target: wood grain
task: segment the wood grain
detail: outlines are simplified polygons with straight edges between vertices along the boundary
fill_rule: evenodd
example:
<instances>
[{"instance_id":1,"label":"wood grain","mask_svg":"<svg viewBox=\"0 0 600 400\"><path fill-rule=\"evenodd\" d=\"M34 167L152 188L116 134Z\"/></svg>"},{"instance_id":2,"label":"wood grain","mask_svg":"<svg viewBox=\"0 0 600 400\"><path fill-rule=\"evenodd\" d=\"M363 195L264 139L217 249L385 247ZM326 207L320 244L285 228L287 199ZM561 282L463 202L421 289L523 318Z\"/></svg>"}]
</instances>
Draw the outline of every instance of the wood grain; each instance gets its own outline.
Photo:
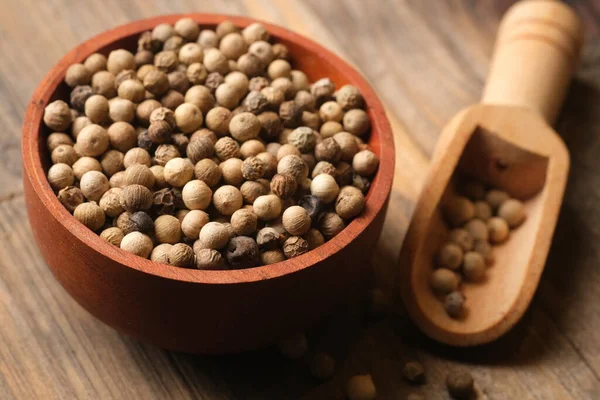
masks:
<instances>
[{"instance_id":1,"label":"wood grain","mask_svg":"<svg viewBox=\"0 0 600 400\"><path fill-rule=\"evenodd\" d=\"M470 350L459 350L441 346L424 338L399 310L383 321L360 323L353 310L339 313L310 332L311 347L334 352L341 370L333 380L322 384L310 378L305 363L282 360L272 349L230 357L199 357L163 351L117 334L84 311L60 288L41 259L25 217L19 161L19 136L23 113L37 83L58 59L73 46L104 30L135 19L176 12L219 12L248 15L283 25L314 38L358 66L387 105L394 127L397 159L395 181L388 215L374 261L376 284L387 288L392 281L402 238L419 193L439 131L458 110L479 100L488 67L497 22L512 0L404 0L372 1L273 0L187 1L107 0L102 2L6 0L0 14L0 124L0 255L0 398L13 399L108 399L112 398L279 399L284 398L341 399L344 380L356 372L373 372L382 399L402 399L411 391L423 393L427 399L447 399L442 379L450 368L465 367L473 371L481 399L596 399L600 397L600 306L600 270L596 267L600 252L599 180L597 170L600 147L597 134L600 124L600 1L570 0L584 20L588 36L583 59L557 126L572 154L572 167L565 199L546 269L529 312L514 330L494 344ZM427 367L427 385L412 389L400 379L401 362L415 357Z\"/></svg>"}]
</instances>

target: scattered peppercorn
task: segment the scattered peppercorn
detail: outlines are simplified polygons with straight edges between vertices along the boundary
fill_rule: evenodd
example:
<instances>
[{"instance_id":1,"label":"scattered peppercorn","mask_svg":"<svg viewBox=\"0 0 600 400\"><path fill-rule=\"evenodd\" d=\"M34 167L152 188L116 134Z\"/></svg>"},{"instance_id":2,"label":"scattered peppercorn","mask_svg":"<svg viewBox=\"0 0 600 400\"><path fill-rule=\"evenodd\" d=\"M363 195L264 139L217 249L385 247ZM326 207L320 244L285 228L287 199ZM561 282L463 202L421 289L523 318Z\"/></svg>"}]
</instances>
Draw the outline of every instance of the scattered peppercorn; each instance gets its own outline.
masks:
<instances>
[{"instance_id":1,"label":"scattered peppercorn","mask_svg":"<svg viewBox=\"0 0 600 400\"><path fill-rule=\"evenodd\" d=\"M457 399L467 399L471 397L474 391L474 381L472 376L469 372L465 371L452 371L447 375L446 382L447 387L449 394L453 397Z\"/></svg>"}]
</instances>

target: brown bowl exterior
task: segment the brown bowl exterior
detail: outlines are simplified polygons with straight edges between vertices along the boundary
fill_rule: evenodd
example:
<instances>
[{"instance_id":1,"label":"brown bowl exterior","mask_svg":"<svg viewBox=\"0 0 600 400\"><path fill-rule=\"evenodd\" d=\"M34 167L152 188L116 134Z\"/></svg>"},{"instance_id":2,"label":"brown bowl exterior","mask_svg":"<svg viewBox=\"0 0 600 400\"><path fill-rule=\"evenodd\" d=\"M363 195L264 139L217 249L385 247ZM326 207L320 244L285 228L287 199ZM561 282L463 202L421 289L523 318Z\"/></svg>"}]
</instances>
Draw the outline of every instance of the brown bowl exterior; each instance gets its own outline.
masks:
<instances>
[{"instance_id":1,"label":"brown bowl exterior","mask_svg":"<svg viewBox=\"0 0 600 400\"><path fill-rule=\"evenodd\" d=\"M339 86L350 83L358 87L365 97L373 127L369 143L380 159L380 166L367 198L365 211L332 240L307 254L281 263L245 270L219 271L204 271L184 269L156 263L129 254L105 242L72 217L57 199L46 179L46 171L50 163L45 139L49 133L42 123L43 110L50 101L66 97L68 90L63 81L67 67L95 52L107 53L116 48L135 49L138 35L160 23L173 23L184 15L170 15L130 23L96 36L69 52L48 74L35 92L24 119L22 153L24 169L24 184L28 214L35 238L44 257L56 278L74 299L96 317L118 330L146 342L169 349L204 354L230 353L258 348L273 342L282 334L307 327L355 294L368 280L371 257L381 231L392 183L394 167L394 150L392 132L381 104L363 77L338 57L310 40L279 27L264 23L276 40L288 45L297 68L305 71L311 80L329 76ZM188 14L203 27L213 27L225 18L241 26L246 26L256 21L248 18L203 14Z\"/></svg>"}]
</instances>

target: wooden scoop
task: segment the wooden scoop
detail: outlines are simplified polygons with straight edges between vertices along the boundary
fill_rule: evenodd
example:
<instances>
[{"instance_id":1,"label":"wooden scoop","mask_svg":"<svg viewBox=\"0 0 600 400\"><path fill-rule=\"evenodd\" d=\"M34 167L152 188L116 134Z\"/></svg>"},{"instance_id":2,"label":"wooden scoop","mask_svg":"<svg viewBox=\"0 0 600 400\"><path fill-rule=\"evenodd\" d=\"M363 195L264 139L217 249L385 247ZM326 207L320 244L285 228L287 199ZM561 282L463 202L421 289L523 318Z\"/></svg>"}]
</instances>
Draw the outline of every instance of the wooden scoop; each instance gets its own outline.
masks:
<instances>
[{"instance_id":1,"label":"wooden scoop","mask_svg":"<svg viewBox=\"0 0 600 400\"><path fill-rule=\"evenodd\" d=\"M457 346L471 346L490 342L508 331L521 317L530 303L539 281L547 257L565 188L569 166L569 154L563 142L551 127L564 100L583 40L582 26L576 14L565 4L553 1L533 0L515 4L506 14L500 26L491 67L481 103L459 112L443 129L434 152L428 176L405 240L400 260L400 287L403 300L412 319L427 335L438 341ZM470 176L525 201L527 220L511 233L507 242L494 248L495 264L488 268L485 282L460 284L466 299L466 314L460 319L452 319L445 312L442 298L435 295L430 285L430 276L434 269L435 255L448 237L449 229L443 219L440 207L443 198L454 192L454 179L457 174Z\"/></svg>"}]
</instances>

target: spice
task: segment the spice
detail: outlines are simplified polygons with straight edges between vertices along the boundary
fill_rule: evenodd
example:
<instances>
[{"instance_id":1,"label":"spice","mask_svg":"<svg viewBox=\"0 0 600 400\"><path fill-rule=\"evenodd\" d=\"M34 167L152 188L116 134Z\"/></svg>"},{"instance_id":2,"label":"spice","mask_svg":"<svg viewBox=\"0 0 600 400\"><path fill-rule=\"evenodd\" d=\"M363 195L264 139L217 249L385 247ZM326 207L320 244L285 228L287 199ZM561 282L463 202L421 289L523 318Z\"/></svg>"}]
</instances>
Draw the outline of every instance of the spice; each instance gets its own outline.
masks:
<instances>
[{"instance_id":1,"label":"spice","mask_svg":"<svg viewBox=\"0 0 600 400\"><path fill-rule=\"evenodd\" d=\"M150 255L150 260L156 262L162 263L164 264L168 264L168 254L173 245L166 243L165 243L155 246Z\"/></svg>"},{"instance_id":2,"label":"spice","mask_svg":"<svg viewBox=\"0 0 600 400\"><path fill-rule=\"evenodd\" d=\"M351 219L357 216L362 210L364 208L365 200L363 193L357 188L350 186L345 186L340 190L335 202L335 211L342 219ZM315 180L313 179L313 184Z\"/></svg>"},{"instance_id":3,"label":"spice","mask_svg":"<svg viewBox=\"0 0 600 400\"><path fill-rule=\"evenodd\" d=\"M523 205L521 202L515 199L508 199L502 203L498 209L498 216L506 221L510 228L516 228L524 221L525 217L525 213Z\"/></svg>"},{"instance_id":4,"label":"spice","mask_svg":"<svg viewBox=\"0 0 600 400\"><path fill-rule=\"evenodd\" d=\"M499 244L505 242L508 238L510 230L508 223L504 219L497 217L493 217L488 220L487 225L489 233L489 239L491 243L495 244Z\"/></svg>"},{"instance_id":5,"label":"spice","mask_svg":"<svg viewBox=\"0 0 600 400\"><path fill-rule=\"evenodd\" d=\"M281 215L282 209L282 203L279 197L270 194L268 195L259 196L254 202L253 205L254 213L262 220L272 220L277 218Z\"/></svg>"},{"instance_id":6,"label":"spice","mask_svg":"<svg viewBox=\"0 0 600 400\"><path fill-rule=\"evenodd\" d=\"M446 243L439 251L437 259L439 267L453 270L457 270L461 265L463 261L463 249L458 244L452 243Z\"/></svg>"},{"instance_id":7,"label":"spice","mask_svg":"<svg viewBox=\"0 0 600 400\"><path fill-rule=\"evenodd\" d=\"M195 255L191 247L185 244L181 243L175 243L169 250L167 254L167 263L170 265L182 267L190 267L195 264Z\"/></svg>"},{"instance_id":8,"label":"spice","mask_svg":"<svg viewBox=\"0 0 600 400\"><path fill-rule=\"evenodd\" d=\"M169 215L161 215L154 221L155 239L160 243L165 243L174 244L179 242L182 234L180 221L176 217Z\"/></svg>"},{"instance_id":9,"label":"spice","mask_svg":"<svg viewBox=\"0 0 600 400\"><path fill-rule=\"evenodd\" d=\"M153 248L153 244L151 239L146 235L142 233L138 232L131 232L124 236L120 244L120 248L128 252L144 258L148 258Z\"/></svg>"},{"instance_id":10,"label":"spice","mask_svg":"<svg viewBox=\"0 0 600 400\"><path fill-rule=\"evenodd\" d=\"M472 376L469 372L465 371L452 371L447 375L446 382L447 387L449 394L453 397L457 399L467 399L471 397L474 392L474 381Z\"/></svg>"},{"instance_id":11,"label":"spice","mask_svg":"<svg viewBox=\"0 0 600 400\"><path fill-rule=\"evenodd\" d=\"M138 35L134 54L127 49L112 50L108 57L95 53L82 63L69 66L65 75L69 104L59 99L44 109L44 121L50 131L47 143L53 165L48 171L48 180L62 203L72 213L88 199L104 215L104 238L122 247L125 236L139 232L158 245L156 252L128 249L160 262L204 269L238 268L279 262L317 247L340 232L363 209L372 174L377 170L378 159L360 137L370 126L360 91L348 84L336 92L334 83L326 77L312 84L305 72L295 69L287 46L269 42L269 33L260 22L241 29L230 21L221 22L215 30L203 30L190 18L179 19L174 26L164 23ZM232 239L256 242L251 262L225 262L240 251L233 241L227 258L218 253ZM204 243L201 232L212 222L219 223L217 230L227 234L218 247ZM204 250L204 261L169 260L168 253L178 249L187 255ZM146 238L134 234L124 244L146 243ZM186 245L195 240L193 249Z\"/></svg>"},{"instance_id":12,"label":"spice","mask_svg":"<svg viewBox=\"0 0 600 400\"><path fill-rule=\"evenodd\" d=\"M65 207L68 211L72 213L78 205L84 202L85 200L83 193L80 189L74 186L67 186L59 191L57 196L59 200Z\"/></svg>"},{"instance_id":13,"label":"spice","mask_svg":"<svg viewBox=\"0 0 600 400\"><path fill-rule=\"evenodd\" d=\"M486 202L484 201L476 201L474 204L474 208L475 212L474 217L483 221L488 221L492 216L492 209L490 205Z\"/></svg>"},{"instance_id":14,"label":"spice","mask_svg":"<svg viewBox=\"0 0 600 400\"><path fill-rule=\"evenodd\" d=\"M206 183L209 187L213 187L217 185L221 179L222 175L221 169L218 166L213 160L207 158L201 160L197 162L194 168L194 174L197 179L202 181Z\"/></svg>"},{"instance_id":15,"label":"spice","mask_svg":"<svg viewBox=\"0 0 600 400\"><path fill-rule=\"evenodd\" d=\"M76 219L83 224L88 228L94 231L100 229L104 225L105 221L105 215L103 210L96 203L92 201L87 203L82 203L76 207L73 214Z\"/></svg>"},{"instance_id":16,"label":"spice","mask_svg":"<svg viewBox=\"0 0 600 400\"><path fill-rule=\"evenodd\" d=\"M453 198L449 200L444 209L446 217L451 224L455 227L461 226L465 223L473 218L475 214L475 209L473 203L465 197L459 196Z\"/></svg>"},{"instance_id":17,"label":"spice","mask_svg":"<svg viewBox=\"0 0 600 400\"><path fill-rule=\"evenodd\" d=\"M231 239L228 244L225 254L225 258L230 266L237 269L242 269L255 267L260 264L258 244L252 238L245 236L238 236Z\"/></svg>"},{"instance_id":18,"label":"spice","mask_svg":"<svg viewBox=\"0 0 600 400\"><path fill-rule=\"evenodd\" d=\"M319 198L323 202L327 204L333 202L336 198L339 192L339 187L334 177L330 175L326 174L320 174L313 178L310 188L311 190L311 194Z\"/></svg>"},{"instance_id":19,"label":"spice","mask_svg":"<svg viewBox=\"0 0 600 400\"><path fill-rule=\"evenodd\" d=\"M369 176L373 175L376 171L379 165L379 160L377 156L372 151L368 150L362 150L355 154L352 160L352 166L355 172L363 176Z\"/></svg>"},{"instance_id":20,"label":"spice","mask_svg":"<svg viewBox=\"0 0 600 400\"><path fill-rule=\"evenodd\" d=\"M100 237L109 243L115 246L119 247L124 237L124 234L119 228L115 227L111 227L106 229L101 232Z\"/></svg>"},{"instance_id":21,"label":"spice","mask_svg":"<svg viewBox=\"0 0 600 400\"><path fill-rule=\"evenodd\" d=\"M497 189L493 189L486 192L485 199L494 211L497 211L501 204L510 198L506 192Z\"/></svg>"},{"instance_id":22,"label":"spice","mask_svg":"<svg viewBox=\"0 0 600 400\"><path fill-rule=\"evenodd\" d=\"M463 263L462 272L465 278L469 281L475 282L480 281L485 277L486 268L486 264L484 259L481 254L473 251L465 252Z\"/></svg>"},{"instance_id":23,"label":"spice","mask_svg":"<svg viewBox=\"0 0 600 400\"><path fill-rule=\"evenodd\" d=\"M59 100L57 100L47 105L44 111L43 120L47 127L54 131L65 131L70 125L72 121L72 118L70 110L66 102Z\"/></svg>"},{"instance_id":24,"label":"spice","mask_svg":"<svg viewBox=\"0 0 600 400\"><path fill-rule=\"evenodd\" d=\"M425 377L425 372L424 368L422 364L416 361L410 361L405 363L402 370L403 375L405 379L411 383L422 383Z\"/></svg>"},{"instance_id":25,"label":"spice","mask_svg":"<svg viewBox=\"0 0 600 400\"><path fill-rule=\"evenodd\" d=\"M474 218L465 224L465 229L471 236L475 241L480 240L487 241L489 236L487 224L482 220Z\"/></svg>"},{"instance_id":26,"label":"spice","mask_svg":"<svg viewBox=\"0 0 600 400\"><path fill-rule=\"evenodd\" d=\"M434 290L442 294L448 294L456 290L460 282L460 280L456 273L448 269L443 268L439 268L432 273L431 280L431 285Z\"/></svg>"},{"instance_id":27,"label":"spice","mask_svg":"<svg viewBox=\"0 0 600 400\"><path fill-rule=\"evenodd\" d=\"M192 180L185 184L182 190L182 198L186 207L191 210L204 210L210 205L212 197L212 191L205 182L198 180Z\"/></svg>"},{"instance_id":28,"label":"spice","mask_svg":"<svg viewBox=\"0 0 600 400\"><path fill-rule=\"evenodd\" d=\"M225 268L225 260L222 256L221 253L216 250L212 249L200 249L196 254L196 268L203 270L219 270Z\"/></svg>"},{"instance_id":29,"label":"spice","mask_svg":"<svg viewBox=\"0 0 600 400\"><path fill-rule=\"evenodd\" d=\"M109 136L107 131L99 125L93 124L82 129L79 134L76 141L75 148L80 155L94 157L99 156L105 152L109 145Z\"/></svg>"},{"instance_id":30,"label":"spice","mask_svg":"<svg viewBox=\"0 0 600 400\"><path fill-rule=\"evenodd\" d=\"M121 205L126 211L133 212L141 210L145 210L149 209L152 205L152 194L149 189L144 186L137 184L129 185L124 187L121 193L120 200Z\"/></svg>"},{"instance_id":31,"label":"spice","mask_svg":"<svg viewBox=\"0 0 600 400\"><path fill-rule=\"evenodd\" d=\"M285 229L288 232L292 235L295 235L299 236L305 234L310 229L311 225L311 219L307 211L303 208L299 206L291 206L284 211L282 217L282 222Z\"/></svg>"},{"instance_id":32,"label":"spice","mask_svg":"<svg viewBox=\"0 0 600 400\"><path fill-rule=\"evenodd\" d=\"M349 400L375 400L377 393L376 388L372 379L371 375L368 374L364 375L356 375L350 378L348 381L346 388L347 395Z\"/></svg>"},{"instance_id":33,"label":"spice","mask_svg":"<svg viewBox=\"0 0 600 400\"><path fill-rule=\"evenodd\" d=\"M236 187L229 185L225 185L220 187L214 192L213 199L213 204L220 213L224 215L232 215L236 211L242 207L243 203L243 198L241 192Z\"/></svg>"},{"instance_id":34,"label":"spice","mask_svg":"<svg viewBox=\"0 0 600 400\"><path fill-rule=\"evenodd\" d=\"M194 239L198 238L201 228L209 222L209 217L207 213L203 211L199 210L191 210L184 216L181 222L181 228L184 235L189 238Z\"/></svg>"},{"instance_id":35,"label":"spice","mask_svg":"<svg viewBox=\"0 0 600 400\"><path fill-rule=\"evenodd\" d=\"M73 170L69 165L61 163L53 165L49 170L47 176L49 182L53 189L58 190L65 188L73 184L75 178Z\"/></svg>"},{"instance_id":36,"label":"spice","mask_svg":"<svg viewBox=\"0 0 600 400\"><path fill-rule=\"evenodd\" d=\"M458 245L465 251L469 251L473 249L474 240L470 233L464 229L460 228L456 228L450 232L450 240Z\"/></svg>"},{"instance_id":37,"label":"spice","mask_svg":"<svg viewBox=\"0 0 600 400\"><path fill-rule=\"evenodd\" d=\"M444 303L444 307L448 315L452 318L458 319L463 315L464 309L465 297L461 292L455 291L448 294L445 298Z\"/></svg>"},{"instance_id":38,"label":"spice","mask_svg":"<svg viewBox=\"0 0 600 400\"><path fill-rule=\"evenodd\" d=\"M227 229L223 224L216 222L209 222L201 228L199 236L200 241L206 248L213 249L220 249L225 247L229 241L230 237L229 233Z\"/></svg>"}]
</instances>

